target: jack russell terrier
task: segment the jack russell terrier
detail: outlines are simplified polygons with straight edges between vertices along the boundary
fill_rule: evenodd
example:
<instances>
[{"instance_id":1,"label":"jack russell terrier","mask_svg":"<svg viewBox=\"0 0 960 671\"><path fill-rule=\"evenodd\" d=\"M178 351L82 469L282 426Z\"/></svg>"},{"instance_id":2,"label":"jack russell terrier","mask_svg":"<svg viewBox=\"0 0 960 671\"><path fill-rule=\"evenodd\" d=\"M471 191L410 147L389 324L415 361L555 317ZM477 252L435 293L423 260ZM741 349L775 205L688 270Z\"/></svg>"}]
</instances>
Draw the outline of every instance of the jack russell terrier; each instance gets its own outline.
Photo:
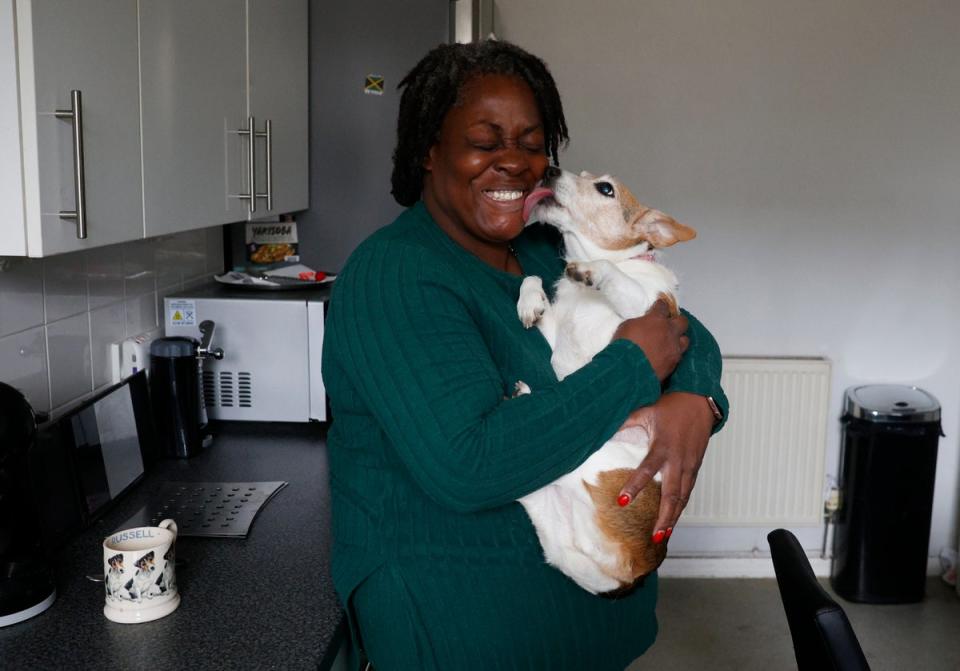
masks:
<instances>
[{"instance_id":1,"label":"jack russell terrier","mask_svg":"<svg viewBox=\"0 0 960 671\"><path fill-rule=\"evenodd\" d=\"M517 308L524 327L537 326L553 350L551 364L560 380L586 364L609 343L620 322L645 314L659 298L665 299L673 315L677 313L677 277L657 260L655 250L694 238L697 233L661 212L642 205L620 182L609 176L596 177L584 171L578 176L551 166L540 186L529 194L522 213L526 222L537 221L555 226L562 233L567 263L565 276L557 281L553 303L549 302L539 277L527 276L522 283ZM519 500L535 525L547 561L592 593L609 594L629 590L660 565L666 555L666 541L656 544L651 540L660 502L659 474L624 508L616 503L621 488L648 452L649 440L644 429L621 430L572 472ZM517 394L531 391L523 382L517 382Z\"/></svg>"}]
</instances>

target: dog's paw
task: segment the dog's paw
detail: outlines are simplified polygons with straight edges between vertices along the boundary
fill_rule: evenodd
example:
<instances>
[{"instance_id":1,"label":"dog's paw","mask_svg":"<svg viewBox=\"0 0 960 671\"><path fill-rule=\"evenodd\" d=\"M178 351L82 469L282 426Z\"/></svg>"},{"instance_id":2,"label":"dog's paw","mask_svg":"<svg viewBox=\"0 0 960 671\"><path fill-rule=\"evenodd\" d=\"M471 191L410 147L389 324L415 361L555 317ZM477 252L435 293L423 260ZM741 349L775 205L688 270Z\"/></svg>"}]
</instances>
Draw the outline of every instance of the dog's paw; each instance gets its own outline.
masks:
<instances>
[{"instance_id":1,"label":"dog's paw","mask_svg":"<svg viewBox=\"0 0 960 671\"><path fill-rule=\"evenodd\" d=\"M523 280L517 305L518 316L525 328L530 328L538 323L549 305L548 299L542 287L542 280L536 276L528 276Z\"/></svg>"},{"instance_id":2,"label":"dog's paw","mask_svg":"<svg viewBox=\"0 0 960 671\"><path fill-rule=\"evenodd\" d=\"M514 392L512 396L514 398L532 393L531 388L526 383L519 379L514 386Z\"/></svg>"}]
</instances>

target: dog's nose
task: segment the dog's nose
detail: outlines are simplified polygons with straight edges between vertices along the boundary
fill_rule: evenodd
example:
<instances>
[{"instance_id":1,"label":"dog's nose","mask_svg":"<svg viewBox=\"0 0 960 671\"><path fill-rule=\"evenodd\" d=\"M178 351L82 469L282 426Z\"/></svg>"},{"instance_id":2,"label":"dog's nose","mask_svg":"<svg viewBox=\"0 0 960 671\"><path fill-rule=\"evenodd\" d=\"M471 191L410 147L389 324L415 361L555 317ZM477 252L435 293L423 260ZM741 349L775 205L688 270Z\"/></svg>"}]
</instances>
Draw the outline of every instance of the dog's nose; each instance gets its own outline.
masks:
<instances>
[{"instance_id":1,"label":"dog's nose","mask_svg":"<svg viewBox=\"0 0 960 671\"><path fill-rule=\"evenodd\" d=\"M553 179L559 177L562 173L561 169L553 165L547 167L544 173L544 179Z\"/></svg>"}]
</instances>

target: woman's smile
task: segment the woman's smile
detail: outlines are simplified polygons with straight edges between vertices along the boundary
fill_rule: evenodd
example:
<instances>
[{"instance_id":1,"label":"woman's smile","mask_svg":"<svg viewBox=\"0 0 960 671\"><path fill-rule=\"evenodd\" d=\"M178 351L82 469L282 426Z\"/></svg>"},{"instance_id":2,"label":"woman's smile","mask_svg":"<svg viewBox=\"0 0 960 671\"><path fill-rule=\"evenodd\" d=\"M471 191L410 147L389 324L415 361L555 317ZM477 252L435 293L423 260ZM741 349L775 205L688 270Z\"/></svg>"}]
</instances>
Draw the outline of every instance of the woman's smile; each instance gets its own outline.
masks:
<instances>
[{"instance_id":1,"label":"woman's smile","mask_svg":"<svg viewBox=\"0 0 960 671\"><path fill-rule=\"evenodd\" d=\"M522 205L522 200L526 194L526 190L484 190L483 193L489 198L498 203L509 204L516 204L519 200Z\"/></svg>"}]
</instances>

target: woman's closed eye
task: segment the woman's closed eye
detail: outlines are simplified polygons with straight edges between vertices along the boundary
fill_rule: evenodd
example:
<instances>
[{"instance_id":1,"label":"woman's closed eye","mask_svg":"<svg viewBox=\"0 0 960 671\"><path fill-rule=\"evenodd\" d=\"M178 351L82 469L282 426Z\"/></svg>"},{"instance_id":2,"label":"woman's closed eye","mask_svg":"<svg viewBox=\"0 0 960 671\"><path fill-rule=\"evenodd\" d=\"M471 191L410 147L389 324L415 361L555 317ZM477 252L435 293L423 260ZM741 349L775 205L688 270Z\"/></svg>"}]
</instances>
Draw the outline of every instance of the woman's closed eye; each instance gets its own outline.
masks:
<instances>
[{"instance_id":1,"label":"woman's closed eye","mask_svg":"<svg viewBox=\"0 0 960 671\"><path fill-rule=\"evenodd\" d=\"M495 151L507 147L516 146L530 153L541 154L545 152L545 143L539 139L523 139L516 141L501 139L478 138L474 139L468 138L468 142L471 147L478 150L488 152Z\"/></svg>"},{"instance_id":2,"label":"woman's closed eye","mask_svg":"<svg viewBox=\"0 0 960 671\"><path fill-rule=\"evenodd\" d=\"M487 136L467 137L467 141L470 147L483 151L492 151L502 147L502 142L500 138L494 136L486 135Z\"/></svg>"}]
</instances>

